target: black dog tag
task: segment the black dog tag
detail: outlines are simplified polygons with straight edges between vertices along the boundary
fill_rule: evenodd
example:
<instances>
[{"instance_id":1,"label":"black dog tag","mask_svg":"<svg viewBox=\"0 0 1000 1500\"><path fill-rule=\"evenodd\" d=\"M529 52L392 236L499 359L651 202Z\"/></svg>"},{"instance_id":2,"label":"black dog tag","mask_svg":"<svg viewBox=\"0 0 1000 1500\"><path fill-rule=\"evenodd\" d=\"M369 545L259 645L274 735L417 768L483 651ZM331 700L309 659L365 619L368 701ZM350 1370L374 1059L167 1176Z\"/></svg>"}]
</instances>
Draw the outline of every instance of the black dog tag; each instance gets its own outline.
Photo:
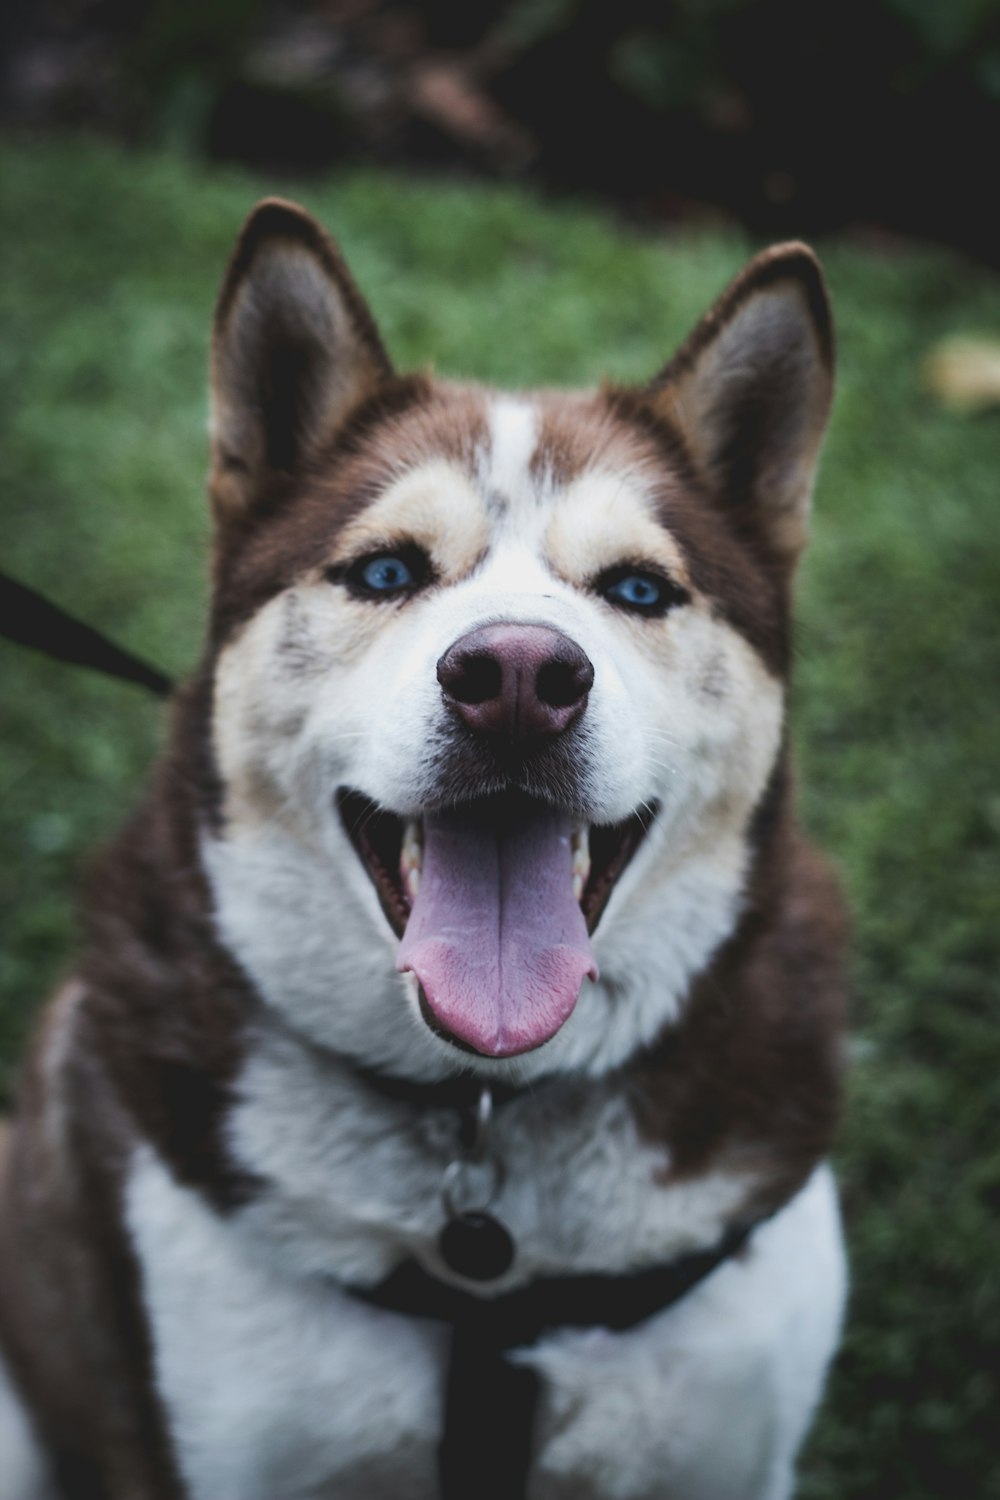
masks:
<instances>
[{"instance_id":1,"label":"black dog tag","mask_svg":"<svg viewBox=\"0 0 1000 1500\"><path fill-rule=\"evenodd\" d=\"M444 1262L455 1273L476 1281L491 1281L503 1275L512 1265L515 1254L514 1242L506 1227L490 1214L480 1211L469 1211L455 1215L446 1222L439 1238L439 1249Z\"/></svg>"}]
</instances>

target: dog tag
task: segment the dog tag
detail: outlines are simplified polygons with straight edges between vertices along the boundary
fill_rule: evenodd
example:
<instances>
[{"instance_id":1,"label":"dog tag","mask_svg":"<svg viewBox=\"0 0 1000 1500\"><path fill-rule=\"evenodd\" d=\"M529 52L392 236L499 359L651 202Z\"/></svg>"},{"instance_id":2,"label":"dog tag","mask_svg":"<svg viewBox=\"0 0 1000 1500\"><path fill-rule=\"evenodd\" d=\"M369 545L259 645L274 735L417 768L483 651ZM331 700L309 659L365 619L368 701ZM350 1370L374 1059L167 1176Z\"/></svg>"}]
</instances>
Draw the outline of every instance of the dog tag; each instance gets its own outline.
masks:
<instances>
[{"instance_id":1,"label":"dog tag","mask_svg":"<svg viewBox=\"0 0 1000 1500\"><path fill-rule=\"evenodd\" d=\"M501 1222L488 1213L480 1211L469 1211L455 1215L446 1222L439 1238L439 1249L445 1264L455 1273L476 1281L488 1281L496 1279L509 1269L514 1260L515 1248L511 1235Z\"/></svg>"}]
</instances>

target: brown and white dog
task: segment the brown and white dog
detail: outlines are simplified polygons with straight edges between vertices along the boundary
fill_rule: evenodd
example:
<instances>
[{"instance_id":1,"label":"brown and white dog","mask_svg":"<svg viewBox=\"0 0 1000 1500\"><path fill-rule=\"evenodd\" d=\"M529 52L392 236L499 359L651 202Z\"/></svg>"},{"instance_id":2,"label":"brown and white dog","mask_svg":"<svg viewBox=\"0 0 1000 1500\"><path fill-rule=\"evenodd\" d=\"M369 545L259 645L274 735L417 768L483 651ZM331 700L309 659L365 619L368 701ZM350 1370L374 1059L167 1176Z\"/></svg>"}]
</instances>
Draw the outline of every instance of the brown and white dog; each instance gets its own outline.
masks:
<instances>
[{"instance_id":1,"label":"brown and white dog","mask_svg":"<svg viewBox=\"0 0 1000 1500\"><path fill-rule=\"evenodd\" d=\"M832 333L821 273L808 248L785 244L756 257L647 388L517 395L397 373L333 242L296 206L268 200L244 226L218 302L213 349L214 599L203 663L176 701L171 743L146 798L102 863L88 895L85 956L47 1011L7 1143L0 1208L0 1492L3 1500L433 1500L448 1329L358 1296L410 1262L439 1282L490 1299L553 1277L625 1276L710 1251L744 1225L741 1246L674 1303L624 1329L552 1327L512 1356L540 1378L527 1493L537 1500L783 1500L838 1337L846 1278L827 1154L836 1115L842 1011L840 906L831 879L792 821L785 722L790 593L832 389ZM512 1237L514 1257L474 1280L441 1247L455 1171L469 1166L462 1088L494 1090L488 1212ZM485 1414L502 1448L508 1412Z\"/></svg>"}]
</instances>

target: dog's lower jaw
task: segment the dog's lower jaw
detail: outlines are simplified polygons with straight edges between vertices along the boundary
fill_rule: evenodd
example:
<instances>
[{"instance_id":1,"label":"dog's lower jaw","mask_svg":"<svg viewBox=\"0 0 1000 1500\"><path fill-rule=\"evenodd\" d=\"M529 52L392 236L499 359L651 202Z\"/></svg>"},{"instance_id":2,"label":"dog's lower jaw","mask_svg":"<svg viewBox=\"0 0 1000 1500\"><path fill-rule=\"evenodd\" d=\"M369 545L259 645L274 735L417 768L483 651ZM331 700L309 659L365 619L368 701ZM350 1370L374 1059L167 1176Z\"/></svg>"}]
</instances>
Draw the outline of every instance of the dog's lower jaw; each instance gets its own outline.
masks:
<instances>
[{"instance_id":1,"label":"dog's lower jaw","mask_svg":"<svg viewBox=\"0 0 1000 1500\"><path fill-rule=\"evenodd\" d=\"M678 1017L692 981L736 925L746 870L746 850L740 838L722 842L688 859L682 869L648 887L631 868L615 888L593 941L602 979L585 983L573 1014L557 1034L537 1050L516 1058L492 1059L467 1054L431 1032L421 1014L415 977L395 974L397 944L368 875L336 825L331 828L332 853L310 849L277 824L233 825L221 837L204 831L200 851L213 897L214 918L220 939L252 981L266 1005L316 1044L378 1070L419 1081L435 1081L470 1067L485 1077L527 1081L553 1071L581 1071L596 1077L620 1065Z\"/></svg>"}]
</instances>

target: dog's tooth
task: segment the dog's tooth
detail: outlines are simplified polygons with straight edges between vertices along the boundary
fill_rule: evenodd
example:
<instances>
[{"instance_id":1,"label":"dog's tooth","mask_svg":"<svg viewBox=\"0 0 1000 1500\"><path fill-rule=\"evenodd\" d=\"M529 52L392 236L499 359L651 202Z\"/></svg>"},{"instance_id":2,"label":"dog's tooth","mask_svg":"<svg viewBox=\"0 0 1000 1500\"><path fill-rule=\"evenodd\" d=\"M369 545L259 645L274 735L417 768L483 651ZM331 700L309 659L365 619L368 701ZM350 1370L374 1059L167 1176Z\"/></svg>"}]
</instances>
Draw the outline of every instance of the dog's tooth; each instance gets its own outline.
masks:
<instances>
[{"instance_id":1,"label":"dog's tooth","mask_svg":"<svg viewBox=\"0 0 1000 1500\"><path fill-rule=\"evenodd\" d=\"M590 872L591 864L589 849L589 826L582 825L574 831L571 839L573 892L575 900L580 901Z\"/></svg>"},{"instance_id":2,"label":"dog's tooth","mask_svg":"<svg viewBox=\"0 0 1000 1500\"><path fill-rule=\"evenodd\" d=\"M423 861L423 841L421 824L416 820L411 819L405 824L400 852L400 874L403 885L411 902L415 901L419 887Z\"/></svg>"},{"instance_id":3,"label":"dog's tooth","mask_svg":"<svg viewBox=\"0 0 1000 1500\"><path fill-rule=\"evenodd\" d=\"M400 862L401 871L405 874L410 869L422 870L423 856L423 842L421 824L416 820L410 819L405 826L401 845Z\"/></svg>"}]
</instances>

